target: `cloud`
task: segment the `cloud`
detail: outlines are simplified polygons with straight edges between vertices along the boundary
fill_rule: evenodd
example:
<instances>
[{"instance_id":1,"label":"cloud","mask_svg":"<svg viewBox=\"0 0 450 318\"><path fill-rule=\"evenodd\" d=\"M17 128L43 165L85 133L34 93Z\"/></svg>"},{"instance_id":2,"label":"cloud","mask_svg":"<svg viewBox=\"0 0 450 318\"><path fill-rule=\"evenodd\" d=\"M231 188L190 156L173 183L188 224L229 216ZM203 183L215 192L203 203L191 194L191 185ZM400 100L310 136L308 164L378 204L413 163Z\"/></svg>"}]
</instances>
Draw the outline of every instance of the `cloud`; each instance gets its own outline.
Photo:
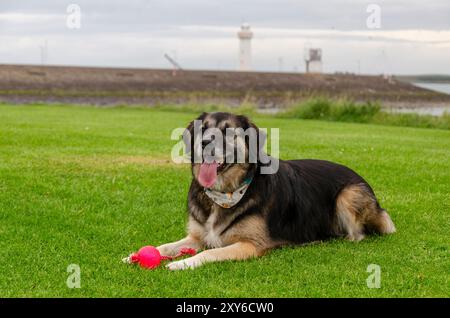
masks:
<instances>
[{"instance_id":1,"label":"cloud","mask_svg":"<svg viewBox=\"0 0 450 318\"><path fill-rule=\"evenodd\" d=\"M0 63L40 63L40 47L46 40L48 44L48 62L54 64L147 67L170 67L162 56L166 52L175 55L184 68L236 69L238 41L236 35L239 25L244 21L249 21L254 31L253 50L254 67L258 70L278 70L278 59L283 58L284 71L303 70L303 51L306 46L322 47L324 54L324 66L326 71L356 71L359 64L364 73L380 73L389 69L393 72L404 73L427 72L450 73L450 3L445 0L418 1L394 0L389 1L341 0L330 1L320 0L313 2L286 0L226 0L129 0L125 1L113 0L1 0L0 8ZM378 3L382 10L381 21L382 29L372 31L366 27L367 5L373 2ZM68 29L66 25L66 7L72 3L78 3L82 10L82 27L78 30Z\"/></svg>"}]
</instances>

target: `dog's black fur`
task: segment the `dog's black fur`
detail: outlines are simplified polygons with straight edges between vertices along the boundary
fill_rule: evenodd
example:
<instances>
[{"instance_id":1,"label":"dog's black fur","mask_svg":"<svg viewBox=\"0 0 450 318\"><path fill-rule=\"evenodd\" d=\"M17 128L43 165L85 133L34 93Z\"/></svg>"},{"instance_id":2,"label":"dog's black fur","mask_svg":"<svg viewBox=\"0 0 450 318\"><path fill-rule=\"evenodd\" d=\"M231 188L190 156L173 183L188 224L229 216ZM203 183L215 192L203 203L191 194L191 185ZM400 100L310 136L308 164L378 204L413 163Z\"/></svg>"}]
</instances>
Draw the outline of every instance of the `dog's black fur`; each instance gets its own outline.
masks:
<instances>
[{"instance_id":1,"label":"dog's black fur","mask_svg":"<svg viewBox=\"0 0 450 318\"><path fill-rule=\"evenodd\" d=\"M272 198L271 207L268 212L267 218L270 234L274 239L287 241L295 243L302 243L326 239L340 235L336 230L336 215L335 211L336 199L341 190L351 184L364 184L373 193L366 181L349 168L335 163L321 160L293 160L291 161L280 161L279 171L273 175L258 175L254 183L255 194L268 198Z\"/></svg>"}]
</instances>

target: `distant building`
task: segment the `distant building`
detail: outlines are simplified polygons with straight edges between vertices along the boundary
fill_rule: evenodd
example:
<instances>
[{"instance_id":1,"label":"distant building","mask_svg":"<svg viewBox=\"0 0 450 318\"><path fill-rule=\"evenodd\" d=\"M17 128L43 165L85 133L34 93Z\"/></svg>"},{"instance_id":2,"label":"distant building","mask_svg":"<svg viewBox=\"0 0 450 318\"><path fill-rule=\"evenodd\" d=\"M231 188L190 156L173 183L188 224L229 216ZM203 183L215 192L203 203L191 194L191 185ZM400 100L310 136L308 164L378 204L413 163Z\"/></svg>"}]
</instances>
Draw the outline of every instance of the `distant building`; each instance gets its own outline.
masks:
<instances>
[{"instance_id":1,"label":"distant building","mask_svg":"<svg viewBox=\"0 0 450 318\"><path fill-rule=\"evenodd\" d=\"M319 48L312 48L308 50L307 55L305 58L306 73L322 73L322 50Z\"/></svg>"},{"instance_id":2,"label":"distant building","mask_svg":"<svg viewBox=\"0 0 450 318\"><path fill-rule=\"evenodd\" d=\"M238 33L238 37L240 41L239 46L239 71L251 71L251 54L252 56L251 47L251 41L253 34L248 23L241 24L241 29Z\"/></svg>"}]
</instances>

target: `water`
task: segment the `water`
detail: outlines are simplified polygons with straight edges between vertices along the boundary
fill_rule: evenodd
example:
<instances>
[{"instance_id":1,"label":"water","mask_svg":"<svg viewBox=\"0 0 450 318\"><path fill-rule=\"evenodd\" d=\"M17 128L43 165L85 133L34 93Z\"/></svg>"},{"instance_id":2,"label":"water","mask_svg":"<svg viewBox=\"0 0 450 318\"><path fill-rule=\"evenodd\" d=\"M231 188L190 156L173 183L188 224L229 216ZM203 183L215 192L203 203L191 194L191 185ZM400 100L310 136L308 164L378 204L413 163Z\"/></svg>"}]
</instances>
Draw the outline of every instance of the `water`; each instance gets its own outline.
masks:
<instances>
[{"instance_id":1,"label":"water","mask_svg":"<svg viewBox=\"0 0 450 318\"><path fill-rule=\"evenodd\" d=\"M445 113L450 114L450 106L447 102L440 105L430 105L425 102L419 106L421 107L414 106L408 107L407 105L400 107L395 107L384 109L384 111L396 113L414 113L422 115L426 115L441 116ZM412 85L450 95L450 83L431 83L417 82ZM259 112L263 113L272 114L277 113L281 110L275 107L275 108L260 109Z\"/></svg>"},{"instance_id":2,"label":"water","mask_svg":"<svg viewBox=\"0 0 450 318\"><path fill-rule=\"evenodd\" d=\"M443 93L448 94L450 95L450 83L431 83L415 82L417 83L412 83L416 86L427 89Z\"/></svg>"},{"instance_id":3,"label":"water","mask_svg":"<svg viewBox=\"0 0 450 318\"><path fill-rule=\"evenodd\" d=\"M414 113L423 114L427 114L435 116L442 116L445 112L450 113L450 109L449 105L429 107L425 105L419 108L402 108L392 110L395 112ZM437 83L421 82L417 82L412 84L413 85L430 90L450 95L450 83Z\"/></svg>"},{"instance_id":4,"label":"water","mask_svg":"<svg viewBox=\"0 0 450 318\"><path fill-rule=\"evenodd\" d=\"M392 108L387 110L388 112L401 113L415 113L421 115L426 115L441 116L445 113L450 113L450 107L442 106L444 107L428 107L424 106L426 107L405 108Z\"/></svg>"}]
</instances>

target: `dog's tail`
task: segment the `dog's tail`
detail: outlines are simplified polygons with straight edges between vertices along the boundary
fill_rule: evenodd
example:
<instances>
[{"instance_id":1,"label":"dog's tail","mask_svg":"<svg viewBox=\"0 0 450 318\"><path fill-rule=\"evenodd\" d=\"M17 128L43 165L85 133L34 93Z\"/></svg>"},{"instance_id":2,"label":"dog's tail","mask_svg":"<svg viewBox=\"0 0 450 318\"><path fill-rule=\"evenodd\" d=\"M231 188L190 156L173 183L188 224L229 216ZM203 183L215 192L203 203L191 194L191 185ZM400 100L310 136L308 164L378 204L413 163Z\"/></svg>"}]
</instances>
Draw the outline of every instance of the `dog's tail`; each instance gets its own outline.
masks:
<instances>
[{"instance_id":1,"label":"dog's tail","mask_svg":"<svg viewBox=\"0 0 450 318\"><path fill-rule=\"evenodd\" d=\"M376 217L371 218L370 223L372 229L381 234L390 234L396 232L396 228L391 218L387 212L387 211L381 208L380 208L376 216Z\"/></svg>"}]
</instances>

